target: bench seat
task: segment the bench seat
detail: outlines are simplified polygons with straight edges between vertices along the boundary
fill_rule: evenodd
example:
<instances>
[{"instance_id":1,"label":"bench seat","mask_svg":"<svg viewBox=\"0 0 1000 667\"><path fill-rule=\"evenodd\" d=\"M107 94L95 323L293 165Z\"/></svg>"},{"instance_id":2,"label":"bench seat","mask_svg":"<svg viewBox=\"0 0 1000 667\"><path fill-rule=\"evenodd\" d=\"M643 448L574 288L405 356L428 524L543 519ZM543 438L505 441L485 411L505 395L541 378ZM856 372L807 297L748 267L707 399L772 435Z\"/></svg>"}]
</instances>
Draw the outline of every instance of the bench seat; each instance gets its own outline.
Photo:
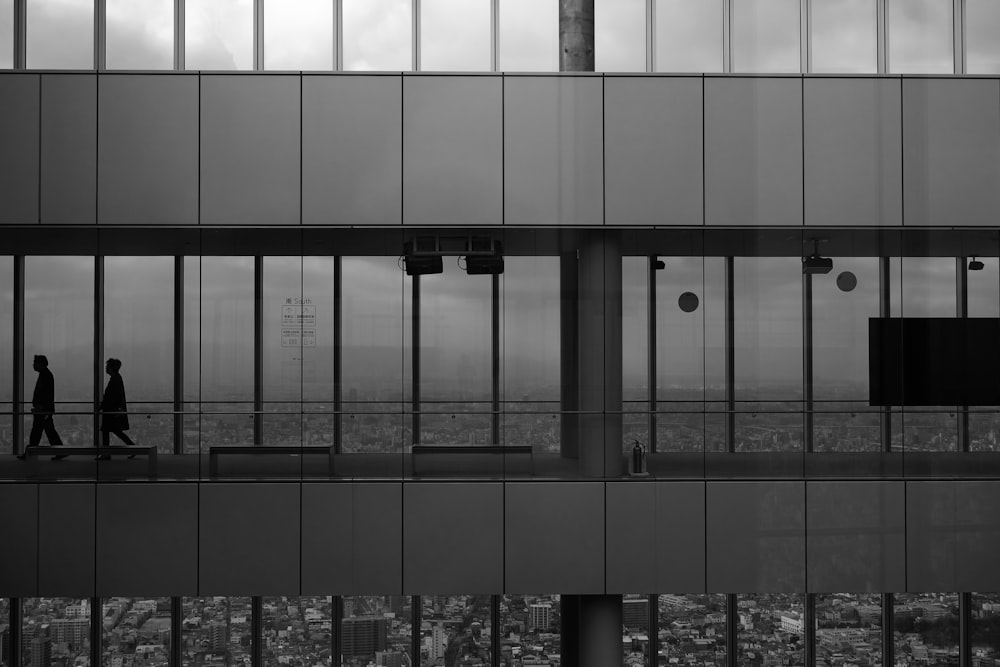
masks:
<instances>
[{"instance_id":1,"label":"bench seat","mask_svg":"<svg viewBox=\"0 0 1000 667\"><path fill-rule=\"evenodd\" d=\"M283 446L254 446L241 445L237 446L209 446L209 474L213 477L218 476L218 460L220 455L248 455L252 456L267 455L282 455L323 454L329 456L329 473L333 475L334 457L333 459L334 450L333 446L301 446L297 447Z\"/></svg>"}]
</instances>

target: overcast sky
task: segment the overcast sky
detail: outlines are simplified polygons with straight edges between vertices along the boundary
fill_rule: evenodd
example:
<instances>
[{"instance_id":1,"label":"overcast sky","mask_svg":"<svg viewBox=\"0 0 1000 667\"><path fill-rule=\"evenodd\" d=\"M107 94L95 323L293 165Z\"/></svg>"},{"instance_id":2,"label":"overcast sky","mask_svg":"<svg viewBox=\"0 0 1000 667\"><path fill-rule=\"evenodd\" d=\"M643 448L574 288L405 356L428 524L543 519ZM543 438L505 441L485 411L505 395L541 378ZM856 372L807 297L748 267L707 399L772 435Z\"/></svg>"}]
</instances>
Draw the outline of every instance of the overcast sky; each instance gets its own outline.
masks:
<instances>
[{"instance_id":1,"label":"overcast sky","mask_svg":"<svg viewBox=\"0 0 1000 667\"><path fill-rule=\"evenodd\" d=\"M412 45L414 17L411 0L342 0L343 70L413 70ZM732 0L732 48L734 72L796 72L800 70L800 0ZM490 70L490 0L423 0L421 7L421 70ZM655 66L658 71L723 71L723 0L655 0ZM264 31L265 68L277 70L331 70L334 62L334 0L274 0L265 4ZM188 69L251 69L253 65L252 0L186 0L186 65ZM875 0L813 0L811 42L815 72L874 72L876 67ZM173 0L107 0L107 58L109 69L169 69L172 65L173 35ZM951 71L951 0L888 0L889 66L893 72L934 73ZM27 0L28 66L34 68L91 68L93 48L93 0ZM504 71L555 71L558 67L558 0L498 0L497 69ZM646 59L645 0L595 0L596 63L598 71L644 71ZM967 0L967 71L979 73L1000 73L1000 0ZM0 0L0 68L10 68L13 61L13 0Z\"/></svg>"}]
</instances>

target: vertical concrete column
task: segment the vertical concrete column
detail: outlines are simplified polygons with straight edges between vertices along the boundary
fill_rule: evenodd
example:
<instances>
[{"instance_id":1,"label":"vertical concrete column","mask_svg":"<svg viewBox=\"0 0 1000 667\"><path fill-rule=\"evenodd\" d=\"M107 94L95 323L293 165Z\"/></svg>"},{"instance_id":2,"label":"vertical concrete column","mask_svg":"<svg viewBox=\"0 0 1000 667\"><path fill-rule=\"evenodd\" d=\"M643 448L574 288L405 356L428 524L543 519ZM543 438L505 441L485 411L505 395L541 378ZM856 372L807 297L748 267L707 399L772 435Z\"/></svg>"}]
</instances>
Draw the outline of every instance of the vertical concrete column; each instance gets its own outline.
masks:
<instances>
[{"instance_id":1,"label":"vertical concrete column","mask_svg":"<svg viewBox=\"0 0 1000 667\"><path fill-rule=\"evenodd\" d=\"M595 71L595 63L594 0L560 0L559 13L559 35L560 71Z\"/></svg>"},{"instance_id":2,"label":"vertical concrete column","mask_svg":"<svg viewBox=\"0 0 1000 667\"><path fill-rule=\"evenodd\" d=\"M622 630L623 622L622 599L620 595L563 595L561 599L562 607L562 654L563 664L570 664L582 667L605 667L621 663L622 657Z\"/></svg>"},{"instance_id":3,"label":"vertical concrete column","mask_svg":"<svg viewBox=\"0 0 1000 667\"><path fill-rule=\"evenodd\" d=\"M578 336L578 311L579 299L577 250L560 253L560 373L561 393L560 450L562 458L577 459L579 448L579 418L577 413L579 409Z\"/></svg>"},{"instance_id":4,"label":"vertical concrete column","mask_svg":"<svg viewBox=\"0 0 1000 667\"><path fill-rule=\"evenodd\" d=\"M622 262L620 232L591 232L582 237L579 259L579 405L581 413L579 421L579 456L580 474L587 477L618 476L624 474L622 409Z\"/></svg>"}]
</instances>

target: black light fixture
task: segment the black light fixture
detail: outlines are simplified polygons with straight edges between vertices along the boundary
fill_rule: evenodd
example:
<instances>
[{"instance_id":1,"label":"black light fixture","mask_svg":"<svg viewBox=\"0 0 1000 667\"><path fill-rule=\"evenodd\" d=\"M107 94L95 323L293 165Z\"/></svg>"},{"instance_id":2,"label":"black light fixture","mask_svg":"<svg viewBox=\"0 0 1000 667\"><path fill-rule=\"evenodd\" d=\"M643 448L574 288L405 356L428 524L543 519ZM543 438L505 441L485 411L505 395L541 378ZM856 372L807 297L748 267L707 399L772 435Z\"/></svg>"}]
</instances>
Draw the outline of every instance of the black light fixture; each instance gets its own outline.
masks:
<instances>
[{"instance_id":1,"label":"black light fixture","mask_svg":"<svg viewBox=\"0 0 1000 667\"><path fill-rule=\"evenodd\" d=\"M404 262L406 274L412 276L439 274L443 272L443 261L441 256L411 255L404 255Z\"/></svg>"},{"instance_id":2,"label":"black light fixture","mask_svg":"<svg viewBox=\"0 0 1000 667\"><path fill-rule=\"evenodd\" d=\"M504 262L501 243L490 239L481 239L473 238L469 248L470 254L465 255L465 268L468 275L501 275L504 270Z\"/></svg>"},{"instance_id":3,"label":"black light fixture","mask_svg":"<svg viewBox=\"0 0 1000 667\"><path fill-rule=\"evenodd\" d=\"M812 239L814 246L812 254L802 258L802 266L803 274L808 275L826 274L832 272L833 264L832 258L823 257L818 254L818 246L822 239L814 238Z\"/></svg>"},{"instance_id":4,"label":"black light fixture","mask_svg":"<svg viewBox=\"0 0 1000 667\"><path fill-rule=\"evenodd\" d=\"M655 255L651 255L649 259L650 259L650 268L655 271L665 269L665 262Z\"/></svg>"},{"instance_id":5,"label":"black light fixture","mask_svg":"<svg viewBox=\"0 0 1000 667\"><path fill-rule=\"evenodd\" d=\"M976 259L976 256L972 256L972 258L968 265L968 270L973 271L979 271L984 269L986 267L982 261Z\"/></svg>"}]
</instances>

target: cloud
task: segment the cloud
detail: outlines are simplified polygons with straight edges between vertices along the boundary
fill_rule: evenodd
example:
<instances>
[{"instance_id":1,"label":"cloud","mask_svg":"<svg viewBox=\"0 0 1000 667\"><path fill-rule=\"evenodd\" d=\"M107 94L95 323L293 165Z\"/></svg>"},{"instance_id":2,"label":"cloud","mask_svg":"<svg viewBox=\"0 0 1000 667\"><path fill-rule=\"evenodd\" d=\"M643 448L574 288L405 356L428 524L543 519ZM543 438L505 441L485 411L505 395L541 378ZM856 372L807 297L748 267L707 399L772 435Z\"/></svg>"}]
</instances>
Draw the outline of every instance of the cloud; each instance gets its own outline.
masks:
<instances>
[{"instance_id":1,"label":"cloud","mask_svg":"<svg viewBox=\"0 0 1000 667\"><path fill-rule=\"evenodd\" d=\"M185 17L185 67L190 70L248 70L253 68L253 0L186 0Z\"/></svg>"},{"instance_id":2,"label":"cloud","mask_svg":"<svg viewBox=\"0 0 1000 667\"><path fill-rule=\"evenodd\" d=\"M595 0L595 67L597 71L620 72L641 72L646 70L646 32L645 28L646 16L644 0Z\"/></svg>"},{"instance_id":3,"label":"cloud","mask_svg":"<svg viewBox=\"0 0 1000 667\"><path fill-rule=\"evenodd\" d=\"M412 69L412 23L411 6L409 0L342 0L343 24L343 69L350 71L403 71Z\"/></svg>"},{"instance_id":4,"label":"cloud","mask_svg":"<svg viewBox=\"0 0 1000 667\"><path fill-rule=\"evenodd\" d=\"M0 69L9 69L13 67L13 0L0 0Z\"/></svg>"},{"instance_id":5,"label":"cloud","mask_svg":"<svg viewBox=\"0 0 1000 667\"><path fill-rule=\"evenodd\" d=\"M491 70L490 4L489 0L421 0L421 69L429 71L487 71Z\"/></svg>"},{"instance_id":6,"label":"cloud","mask_svg":"<svg viewBox=\"0 0 1000 667\"><path fill-rule=\"evenodd\" d=\"M293 3L285 0L278 2L266 2L264 6L264 67L270 70L329 70L333 68L333 3L329 0L297 0Z\"/></svg>"},{"instance_id":7,"label":"cloud","mask_svg":"<svg viewBox=\"0 0 1000 667\"><path fill-rule=\"evenodd\" d=\"M498 71L559 71L559 43L558 2L554 0L500 0L499 11L498 42Z\"/></svg>"},{"instance_id":8,"label":"cloud","mask_svg":"<svg viewBox=\"0 0 1000 667\"><path fill-rule=\"evenodd\" d=\"M172 0L108 0L106 8L107 67L117 69L140 69L144 70L169 69L173 68L173 42L174 38L173 5Z\"/></svg>"},{"instance_id":9,"label":"cloud","mask_svg":"<svg viewBox=\"0 0 1000 667\"><path fill-rule=\"evenodd\" d=\"M91 0L33 0L27 10L27 67L35 69L93 69L93 11L94 5Z\"/></svg>"}]
</instances>

